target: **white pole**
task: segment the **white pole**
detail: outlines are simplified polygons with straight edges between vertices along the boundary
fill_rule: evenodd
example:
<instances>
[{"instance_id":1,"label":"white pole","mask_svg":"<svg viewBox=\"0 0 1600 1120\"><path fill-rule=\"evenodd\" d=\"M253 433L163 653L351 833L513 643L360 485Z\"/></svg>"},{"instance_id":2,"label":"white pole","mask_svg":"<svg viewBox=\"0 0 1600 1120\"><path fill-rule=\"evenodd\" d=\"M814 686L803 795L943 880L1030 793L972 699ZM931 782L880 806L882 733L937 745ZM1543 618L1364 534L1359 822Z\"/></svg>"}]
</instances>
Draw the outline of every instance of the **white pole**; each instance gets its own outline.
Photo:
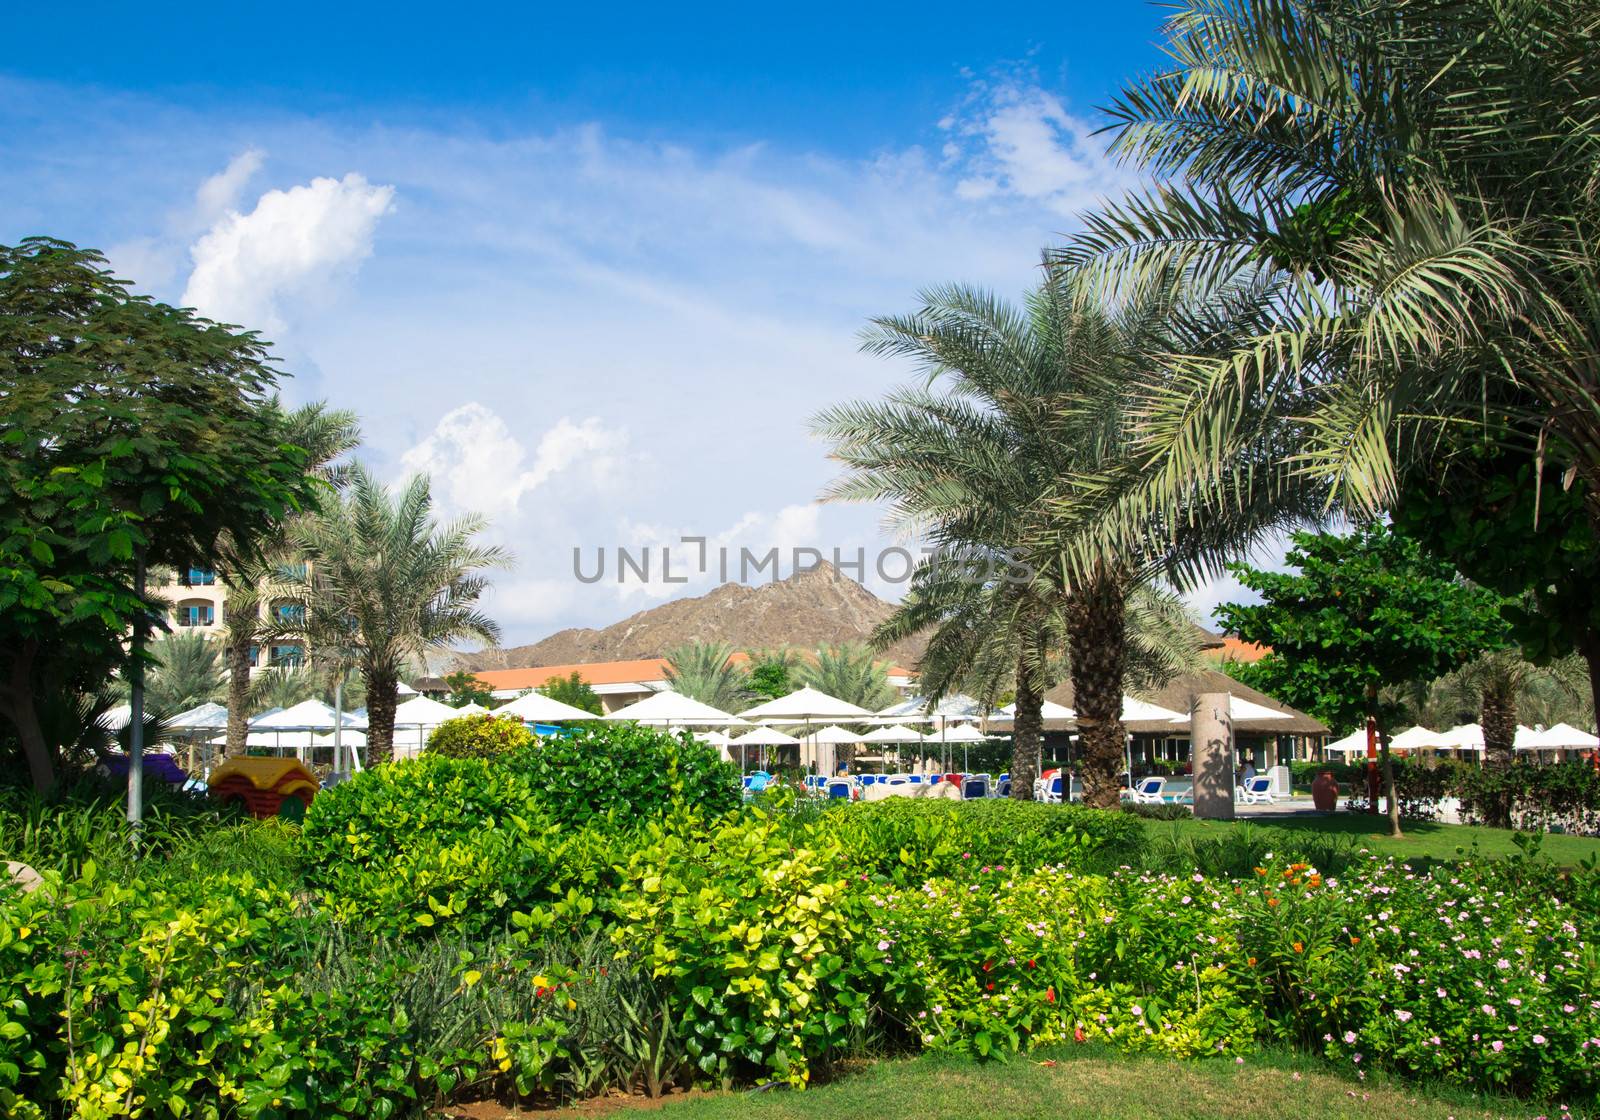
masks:
<instances>
[{"instance_id":1,"label":"white pole","mask_svg":"<svg viewBox=\"0 0 1600 1120\"><path fill-rule=\"evenodd\" d=\"M142 809L144 694L143 631L145 620L141 617L135 626L132 641L133 658L131 668L133 675L130 692L130 719L127 816L130 826L130 840L137 853L142 826ZM139 611L142 617L146 578L144 559L142 550L136 562L134 590L140 605Z\"/></svg>"},{"instance_id":2,"label":"white pole","mask_svg":"<svg viewBox=\"0 0 1600 1120\"><path fill-rule=\"evenodd\" d=\"M342 695L344 679L344 672L342 668L336 681L335 694L335 719L333 753L333 769L336 774L342 772L343 757L342 744L342 728L343 718Z\"/></svg>"}]
</instances>

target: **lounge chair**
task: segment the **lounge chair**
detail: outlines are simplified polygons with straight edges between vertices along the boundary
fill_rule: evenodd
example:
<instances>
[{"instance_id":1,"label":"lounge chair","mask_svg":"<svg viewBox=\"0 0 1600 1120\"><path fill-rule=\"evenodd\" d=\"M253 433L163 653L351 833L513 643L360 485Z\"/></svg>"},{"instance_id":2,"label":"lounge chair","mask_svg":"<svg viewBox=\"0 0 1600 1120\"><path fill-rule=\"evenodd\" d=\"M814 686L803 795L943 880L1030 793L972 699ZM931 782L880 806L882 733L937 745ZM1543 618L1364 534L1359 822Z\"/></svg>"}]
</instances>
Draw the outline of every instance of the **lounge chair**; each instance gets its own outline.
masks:
<instances>
[{"instance_id":1,"label":"lounge chair","mask_svg":"<svg viewBox=\"0 0 1600 1120\"><path fill-rule=\"evenodd\" d=\"M1237 788L1237 797L1240 802L1246 804L1275 804L1275 799L1271 790L1271 775L1259 774Z\"/></svg>"},{"instance_id":2,"label":"lounge chair","mask_svg":"<svg viewBox=\"0 0 1600 1120\"><path fill-rule=\"evenodd\" d=\"M1043 785L1042 796L1036 798L1047 803L1058 804L1062 803L1062 781L1059 775Z\"/></svg>"},{"instance_id":3,"label":"lounge chair","mask_svg":"<svg viewBox=\"0 0 1600 1120\"><path fill-rule=\"evenodd\" d=\"M1166 781L1165 777L1151 776L1143 779L1128 793L1135 803L1146 804L1162 804L1164 800L1163 793Z\"/></svg>"},{"instance_id":4,"label":"lounge chair","mask_svg":"<svg viewBox=\"0 0 1600 1120\"><path fill-rule=\"evenodd\" d=\"M960 785L963 800L973 800L986 798L989 793L989 781L986 775L974 775L963 780Z\"/></svg>"},{"instance_id":5,"label":"lounge chair","mask_svg":"<svg viewBox=\"0 0 1600 1120\"><path fill-rule=\"evenodd\" d=\"M852 799L855 787L851 781L841 778L833 778L826 783L825 790L826 796L830 799Z\"/></svg>"}]
</instances>

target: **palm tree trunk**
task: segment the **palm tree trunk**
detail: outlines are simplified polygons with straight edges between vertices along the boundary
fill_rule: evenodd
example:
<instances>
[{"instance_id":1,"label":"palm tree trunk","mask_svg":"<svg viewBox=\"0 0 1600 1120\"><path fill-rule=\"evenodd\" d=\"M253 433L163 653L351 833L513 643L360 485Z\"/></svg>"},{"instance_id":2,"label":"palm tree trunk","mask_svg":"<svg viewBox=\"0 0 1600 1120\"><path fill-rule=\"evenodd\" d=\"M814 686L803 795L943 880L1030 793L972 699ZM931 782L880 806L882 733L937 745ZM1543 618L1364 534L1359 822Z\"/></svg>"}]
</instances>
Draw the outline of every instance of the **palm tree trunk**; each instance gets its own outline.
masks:
<instances>
[{"instance_id":1,"label":"palm tree trunk","mask_svg":"<svg viewBox=\"0 0 1600 1120\"><path fill-rule=\"evenodd\" d=\"M1105 574L1071 594L1067 607L1068 644L1076 713L1083 758L1083 796L1085 805L1112 809L1119 804L1123 783L1119 780L1126 737L1121 715L1126 659L1125 589L1119 579Z\"/></svg>"},{"instance_id":2,"label":"palm tree trunk","mask_svg":"<svg viewBox=\"0 0 1600 1120\"><path fill-rule=\"evenodd\" d=\"M368 765L392 761L394 724L398 693L398 678L393 672L382 672L369 669L367 677L367 721Z\"/></svg>"},{"instance_id":3,"label":"palm tree trunk","mask_svg":"<svg viewBox=\"0 0 1600 1120\"><path fill-rule=\"evenodd\" d=\"M1486 769L1501 775L1511 767L1514 757L1516 721L1516 707L1514 694L1507 690L1489 687L1482 692L1480 720L1484 741L1484 764ZM1502 788L1495 788L1484 804L1486 822L1494 827L1511 828L1511 807L1509 793Z\"/></svg>"},{"instance_id":4,"label":"palm tree trunk","mask_svg":"<svg viewBox=\"0 0 1600 1120\"><path fill-rule=\"evenodd\" d=\"M227 700L228 718L225 751L225 757L238 757L247 753L247 745L251 675L250 653L255 637L256 626L241 615L255 608L253 599L247 607L231 596L223 605L229 621L225 641L225 656L228 673Z\"/></svg>"},{"instance_id":5,"label":"palm tree trunk","mask_svg":"<svg viewBox=\"0 0 1600 1120\"><path fill-rule=\"evenodd\" d=\"M1038 775L1038 764L1042 741L1042 715L1043 693L1026 651L1019 655L1016 677L1015 713L1013 723L1013 756L1011 766L1011 797L1018 800L1031 800L1033 796L1033 784Z\"/></svg>"},{"instance_id":6,"label":"palm tree trunk","mask_svg":"<svg viewBox=\"0 0 1600 1120\"><path fill-rule=\"evenodd\" d=\"M1386 797L1388 818L1391 838L1403 838L1394 769L1388 732L1380 727L1379 735L1380 762Z\"/></svg>"}]
</instances>

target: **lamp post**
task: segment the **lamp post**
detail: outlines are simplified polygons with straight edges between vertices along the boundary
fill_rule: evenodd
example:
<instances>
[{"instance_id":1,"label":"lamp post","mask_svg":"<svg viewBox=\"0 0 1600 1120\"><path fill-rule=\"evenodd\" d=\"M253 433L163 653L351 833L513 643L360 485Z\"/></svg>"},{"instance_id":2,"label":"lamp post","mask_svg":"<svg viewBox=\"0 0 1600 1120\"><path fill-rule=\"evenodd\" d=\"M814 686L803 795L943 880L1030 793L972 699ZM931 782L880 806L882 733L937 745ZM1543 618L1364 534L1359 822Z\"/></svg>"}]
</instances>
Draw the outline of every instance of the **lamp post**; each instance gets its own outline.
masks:
<instances>
[{"instance_id":1,"label":"lamp post","mask_svg":"<svg viewBox=\"0 0 1600 1120\"><path fill-rule=\"evenodd\" d=\"M137 854L142 830L143 730L144 716L143 609L139 623L135 626L131 643L132 653L130 699L130 723L129 728L127 816L130 827L130 840ZM136 598L143 604L146 588L146 574L144 554L141 550L136 561L134 588Z\"/></svg>"}]
</instances>

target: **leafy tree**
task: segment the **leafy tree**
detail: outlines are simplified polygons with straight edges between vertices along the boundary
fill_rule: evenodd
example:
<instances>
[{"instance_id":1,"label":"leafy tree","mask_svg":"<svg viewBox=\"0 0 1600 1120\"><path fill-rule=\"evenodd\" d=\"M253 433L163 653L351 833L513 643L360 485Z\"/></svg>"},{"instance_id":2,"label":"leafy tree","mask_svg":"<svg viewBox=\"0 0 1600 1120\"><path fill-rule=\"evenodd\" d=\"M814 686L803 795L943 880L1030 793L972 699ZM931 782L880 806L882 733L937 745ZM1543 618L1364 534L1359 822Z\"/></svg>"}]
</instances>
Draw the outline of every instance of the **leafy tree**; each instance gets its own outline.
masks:
<instances>
[{"instance_id":1,"label":"leafy tree","mask_svg":"<svg viewBox=\"0 0 1600 1120\"><path fill-rule=\"evenodd\" d=\"M288 522L279 522L254 550L241 551L224 535L214 561L228 590L221 610L228 677L228 720L226 753L231 756L244 754L248 727L248 711L251 695L252 651L262 647L271 622L263 613L277 608L280 595L292 594L293 585L303 578L303 559L293 553ZM307 470L330 485L342 486L347 472L339 461L360 443L359 424L353 412L328 409L324 403L315 402L281 414L289 441L305 453ZM272 407L282 409L275 400Z\"/></svg>"},{"instance_id":2,"label":"leafy tree","mask_svg":"<svg viewBox=\"0 0 1600 1120\"><path fill-rule=\"evenodd\" d=\"M584 679L579 671L574 670L567 678L554 678L538 690L548 697L592 713L598 716L603 713L603 706L599 697Z\"/></svg>"},{"instance_id":3,"label":"leafy tree","mask_svg":"<svg viewBox=\"0 0 1600 1120\"><path fill-rule=\"evenodd\" d=\"M1585 660L1592 702L1600 693L1600 542L1585 511L1588 487L1551 464L1540 471L1534 456L1479 440L1466 444L1437 470L1414 469L1407 475L1393 519L1396 531L1414 538L1435 554L1449 559L1465 576L1506 596L1503 610L1521 652L1534 663L1550 663L1576 651Z\"/></svg>"},{"instance_id":4,"label":"leafy tree","mask_svg":"<svg viewBox=\"0 0 1600 1120\"><path fill-rule=\"evenodd\" d=\"M295 705L318 697L323 683L313 669L303 666L272 666L252 675L246 704L247 720L271 710L291 708Z\"/></svg>"},{"instance_id":5,"label":"leafy tree","mask_svg":"<svg viewBox=\"0 0 1600 1120\"><path fill-rule=\"evenodd\" d=\"M490 714L477 714L449 720L437 726L429 736L425 749L426 753L452 758L494 758L528 747L536 741L536 737L522 722L511 719L499 719Z\"/></svg>"},{"instance_id":6,"label":"leafy tree","mask_svg":"<svg viewBox=\"0 0 1600 1120\"><path fill-rule=\"evenodd\" d=\"M799 653L790 647L784 646L776 649L755 651L750 654L747 687L752 695L763 700L780 698L796 690L795 674L801 660Z\"/></svg>"},{"instance_id":7,"label":"leafy tree","mask_svg":"<svg viewBox=\"0 0 1600 1120\"><path fill-rule=\"evenodd\" d=\"M729 643L690 641L667 651L665 675L672 688L679 693L726 712L735 712L749 705L748 672L744 666L733 659L733 648Z\"/></svg>"},{"instance_id":8,"label":"leafy tree","mask_svg":"<svg viewBox=\"0 0 1600 1120\"><path fill-rule=\"evenodd\" d=\"M209 558L223 536L248 555L281 519L317 500L318 486L306 473L305 453L291 443L270 397L276 378L260 340L131 293L105 270L103 256L56 240L32 239L0 251L0 714L14 727L35 788L47 791L55 782L56 746L45 737L37 706L43 697L95 690L117 665L138 676L143 662L124 653L130 631L141 641L158 625L154 613L135 585L138 566L186 566Z\"/></svg>"},{"instance_id":9,"label":"leafy tree","mask_svg":"<svg viewBox=\"0 0 1600 1120\"><path fill-rule=\"evenodd\" d=\"M1093 273L1108 291L1136 290L1181 274L1190 285L1282 283L1279 312L1210 353L1177 351L1155 378L1142 371L1140 478L1125 487L1099 529L1100 554L1116 540L1142 540L1152 509L1172 518L1195 490L1249 492L1277 483L1323 485L1348 513L1365 518L1395 504L1407 465L1433 461L1449 431L1517 426L1530 459L1537 445L1586 485L1581 493L1591 525L1600 523L1600 320L1600 261L1592 231L1600 225L1600 192L1589 189L1600 161L1600 89L1592 54L1600 13L1591 0L1461 4L1442 0L1181 0L1167 23L1169 66L1134 84L1112 107L1113 150L1147 175L1150 187L1087 218L1085 233L1052 257L1055 265ZM1266 443L1287 449L1293 473L1265 482L1250 448ZM1483 573L1463 555L1462 571Z\"/></svg>"},{"instance_id":10,"label":"leafy tree","mask_svg":"<svg viewBox=\"0 0 1600 1120\"><path fill-rule=\"evenodd\" d=\"M304 577L288 601L295 607L273 621L272 635L300 639L322 665L353 664L362 672L367 688L368 747L373 759L384 762L392 757L394 716L400 677L410 662L424 660L426 653L466 639L497 641L499 627L476 607L487 581L482 571L510 564L509 554L497 547L481 547L472 542L486 523L474 514L442 526L434 521L428 477L416 476L394 495L359 464L351 468L347 487L316 516L293 523L290 542L308 561Z\"/></svg>"},{"instance_id":11,"label":"leafy tree","mask_svg":"<svg viewBox=\"0 0 1600 1120\"><path fill-rule=\"evenodd\" d=\"M494 706L495 701L492 688L466 669L448 673L443 679L449 691L443 702L453 707L465 707L474 703L486 708Z\"/></svg>"},{"instance_id":12,"label":"leafy tree","mask_svg":"<svg viewBox=\"0 0 1600 1120\"><path fill-rule=\"evenodd\" d=\"M1432 679L1459 668L1484 651L1501 647L1506 639L1498 595L1463 582L1449 566L1425 554L1417 543L1377 524L1350 535L1295 533L1287 559L1295 572L1270 572L1239 564L1232 569L1242 585L1262 596L1259 605L1225 604L1217 610L1222 624L1245 640L1271 646L1273 653L1252 664L1246 674L1256 686L1338 728L1378 719L1384 776L1392 834L1401 835L1387 732L1379 702L1380 689L1388 682Z\"/></svg>"}]
</instances>

